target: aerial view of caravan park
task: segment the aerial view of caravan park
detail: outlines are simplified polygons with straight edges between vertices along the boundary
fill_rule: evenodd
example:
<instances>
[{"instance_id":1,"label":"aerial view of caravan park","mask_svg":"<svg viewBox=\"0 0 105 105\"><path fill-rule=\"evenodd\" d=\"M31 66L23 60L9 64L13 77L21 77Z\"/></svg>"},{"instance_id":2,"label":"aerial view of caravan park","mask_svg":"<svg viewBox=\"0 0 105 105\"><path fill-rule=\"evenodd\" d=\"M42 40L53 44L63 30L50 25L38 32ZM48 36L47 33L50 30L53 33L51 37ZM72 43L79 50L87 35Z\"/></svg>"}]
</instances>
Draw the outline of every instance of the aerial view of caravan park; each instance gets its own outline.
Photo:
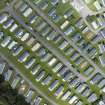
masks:
<instances>
[{"instance_id":1,"label":"aerial view of caravan park","mask_svg":"<svg viewBox=\"0 0 105 105\"><path fill-rule=\"evenodd\" d=\"M0 105L105 105L105 0L0 0Z\"/></svg>"}]
</instances>

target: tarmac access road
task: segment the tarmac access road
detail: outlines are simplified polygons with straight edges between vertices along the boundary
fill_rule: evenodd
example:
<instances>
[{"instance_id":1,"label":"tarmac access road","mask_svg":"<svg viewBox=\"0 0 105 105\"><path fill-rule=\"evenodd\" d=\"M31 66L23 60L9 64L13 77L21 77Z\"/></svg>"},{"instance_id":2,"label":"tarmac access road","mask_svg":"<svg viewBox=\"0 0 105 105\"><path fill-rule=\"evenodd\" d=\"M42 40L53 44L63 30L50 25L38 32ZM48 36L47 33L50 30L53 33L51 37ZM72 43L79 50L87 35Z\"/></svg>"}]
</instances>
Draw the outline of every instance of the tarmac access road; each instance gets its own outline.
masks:
<instances>
[{"instance_id":1,"label":"tarmac access road","mask_svg":"<svg viewBox=\"0 0 105 105\"><path fill-rule=\"evenodd\" d=\"M45 38L44 39L41 35L40 36L38 32L34 30L34 31L29 28L29 26L27 26L24 22L24 20L23 20L18 16L17 15L13 9L11 5L9 7L8 5L5 9L5 11L8 11L19 23L20 24L28 31L43 45L47 48L48 48L48 50L54 54L65 66L77 76L78 76L79 79L83 82L88 81L86 80L90 79L82 75L78 72L77 71L77 70L72 67L70 63L57 49L47 42Z\"/></svg>"},{"instance_id":2,"label":"tarmac access road","mask_svg":"<svg viewBox=\"0 0 105 105\"><path fill-rule=\"evenodd\" d=\"M48 17L49 16L45 16L47 15L43 13L37 6L38 5L33 4L30 0L25 0L38 14L39 16L43 17L44 20L57 32L67 41L68 41L69 44L74 48L87 60L95 69L94 74L93 72L90 76L89 74L89 78L93 77L95 73L100 73L104 78L105 76L105 72L102 72L104 71L100 69L102 68L100 68L89 58L85 52L81 51L81 50L72 40L68 39L64 33L65 32L63 32L56 26L57 25L53 23Z\"/></svg>"},{"instance_id":3,"label":"tarmac access road","mask_svg":"<svg viewBox=\"0 0 105 105\"><path fill-rule=\"evenodd\" d=\"M11 62L11 60L7 58L4 54L3 55L1 51L0 53L0 56L9 63L11 67L13 67L17 72L18 73L21 75L23 79L27 81L31 88L35 90L43 97L50 103L52 104L50 105L60 105L49 98L51 97L46 96L46 94L41 91L40 90L35 84L34 86L30 79L25 76L16 66L16 65L13 64L13 62ZM1 46L0 49L2 49Z\"/></svg>"}]
</instances>

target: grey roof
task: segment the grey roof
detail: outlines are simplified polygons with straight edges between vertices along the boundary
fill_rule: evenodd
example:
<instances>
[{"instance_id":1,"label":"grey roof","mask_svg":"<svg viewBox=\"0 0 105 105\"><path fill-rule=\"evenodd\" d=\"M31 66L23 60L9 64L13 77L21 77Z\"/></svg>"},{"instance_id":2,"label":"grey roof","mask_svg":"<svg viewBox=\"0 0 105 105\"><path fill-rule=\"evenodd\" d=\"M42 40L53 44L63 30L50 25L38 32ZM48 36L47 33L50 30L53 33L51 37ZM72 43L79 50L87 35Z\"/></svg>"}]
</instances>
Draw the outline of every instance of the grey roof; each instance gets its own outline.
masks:
<instances>
[{"instance_id":1,"label":"grey roof","mask_svg":"<svg viewBox=\"0 0 105 105\"><path fill-rule=\"evenodd\" d=\"M91 66L87 66L89 67L84 70L84 74L88 76L91 72L92 74L92 71L95 69Z\"/></svg>"},{"instance_id":2,"label":"grey roof","mask_svg":"<svg viewBox=\"0 0 105 105\"><path fill-rule=\"evenodd\" d=\"M35 64L37 65L34 65L31 71L31 72L34 76L41 68L41 65L39 64Z\"/></svg>"},{"instance_id":3,"label":"grey roof","mask_svg":"<svg viewBox=\"0 0 105 105\"><path fill-rule=\"evenodd\" d=\"M88 97L88 101L91 103L97 100L97 97L95 93L93 93Z\"/></svg>"},{"instance_id":4,"label":"grey roof","mask_svg":"<svg viewBox=\"0 0 105 105\"><path fill-rule=\"evenodd\" d=\"M91 92L90 88L85 88L85 89L82 93L82 94L84 97L88 97L89 96Z\"/></svg>"},{"instance_id":5,"label":"grey roof","mask_svg":"<svg viewBox=\"0 0 105 105\"><path fill-rule=\"evenodd\" d=\"M16 45L12 48L13 54L13 55L17 55L23 50L23 46L19 45L21 46L17 45Z\"/></svg>"},{"instance_id":6,"label":"grey roof","mask_svg":"<svg viewBox=\"0 0 105 105\"><path fill-rule=\"evenodd\" d=\"M76 42L80 41L82 37L81 37L80 33L75 33L77 34L72 35L72 39L75 43Z\"/></svg>"},{"instance_id":7,"label":"grey roof","mask_svg":"<svg viewBox=\"0 0 105 105\"><path fill-rule=\"evenodd\" d=\"M93 83L94 84L98 83L102 78L103 78L101 74L97 73L91 80Z\"/></svg>"},{"instance_id":8,"label":"grey roof","mask_svg":"<svg viewBox=\"0 0 105 105\"><path fill-rule=\"evenodd\" d=\"M27 96L26 95L26 100L27 102L31 102L34 91L30 90L29 89Z\"/></svg>"},{"instance_id":9,"label":"grey roof","mask_svg":"<svg viewBox=\"0 0 105 105\"><path fill-rule=\"evenodd\" d=\"M52 78L53 77L49 75L46 77L45 78L42 82L43 85L47 85L51 82Z\"/></svg>"},{"instance_id":10,"label":"grey roof","mask_svg":"<svg viewBox=\"0 0 105 105\"><path fill-rule=\"evenodd\" d=\"M54 88L55 90L55 88L59 82L58 80L54 80L51 84L49 88L50 91L51 89L51 92Z\"/></svg>"},{"instance_id":11,"label":"grey roof","mask_svg":"<svg viewBox=\"0 0 105 105\"><path fill-rule=\"evenodd\" d=\"M0 40L4 35L4 34L1 30L0 33Z\"/></svg>"},{"instance_id":12,"label":"grey roof","mask_svg":"<svg viewBox=\"0 0 105 105\"><path fill-rule=\"evenodd\" d=\"M80 56L76 61L75 60L76 65L80 65L84 60L84 58Z\"/></svg>"},{"instance_id":13,"label":"grey roof","mask_svg":"<svg viewBox=\"0 0 105 105\"><path fill-rule=\"evenodd\" d=\"M40 105L40 104L42 100L42 98L38 96L37 95L34 101L34 105Z\"/></svg>"},{"instance_id":14,"label":"grey roof","mask_svg":"<svg viewBox=\"0 0 105 105\"><path fill-rule=\"evenodd\" d=\"M39 81L45 76L45 71L43 70L41 70L38 75L37 74L36 80Z\"/></svg>"},{"instance_id":15,"label":"grey roof","mask_svg":"<svg viewBox=\"0 0 105 105\"><path fill-rule=\"evenodd\" d=\"M74 12L72 11L70 9L68 10L63 14L67 16L68 19L72 14Z\"/></svg>"},{"instance_id":16,"label":"grey roof","mask_svg":"<svg viewBox=\"0 0 105 105\"><path fill-rule=\"evenodd\" d=\"M82 93L83 91L86 87L86 85L81 83L76 87L77 94L78 93Z\"/></svg>"},{"instance_id":17,"label":"grey roof","mask_svg":"<svg viewBox=\"0 0 105 105\"><path fill-rule=\"evenodd\" d=\"M98 87L101 88L105 86L105 79L103 79L98 83Z\"/></svg>"},{"instance_id":18,"label":"grey roof","mask_svg":"<svg viewBox=\"0 0 105 105\"><path fill-rule=\"evenodd\" d=\"M55 96L58 96L62 91L63 93L64 86L62 85L58 87L55 93Z\"/></svg>"},{"instance_id":19,"label":"grey roof","mask_svg":"<svg viewBox=\"0 0 105 105\"><path fill-rule=\"evenodd\" d=\"M64 66L58 71L58 73L61 77L62 76L68 71L68 68Z\"/></svg>"},{"instance_id":20,"label":"grey roof","mask_svg":"<svg viewBox=\"0 0 105 105\"><path fill-rule=\"evenodd\" d=\"M7 72L4 73L4 77L6 81L9 81L13 72L12 70L8 69Z\"/></svg>"},{"instance_id":21,"label":"grey roof","mask_svg":"<svg viewBox=\"0 0 105 105\"><path fill-rule=\"evenodd\" d=\"M29 69L35 62L37 60L35 58L31 58L26 62L25 67Z\"/></svg>"},{"instance_id":22,"label":"grey roof","mask_svg":"<svg viewBox=\"0 0 105 105\"><path fill-rule=\"evenodd\" d=\"M71 56L70 59L72 61L76 60L79 56L79 53L75 51Z\"/></svg>"},{"instance_id":23,"label":"grey roof","mask_svg":"<svg viewBox=\"0 0 105 105\"><path fill-rule=\"evenodd\" d=\"M26 51L21 54L23 55L20 55L18 59L19 59L20 62L24 62L30 54L28 53L30 52Z\"/></svg>"},{"instance_id":24,"label":"grey roof","mask_svg":"<svg viewBox=\"0 0 105 105\"><path fill-rule=\"evenodd\" d=\"M73 73L68 71L68 72L65 73L63 77L63 80L67 82L68 81L74 77Z\"/></svg>"},{"instance_id":25,"label":"grey roof","mask_svg":"<svg viewBox=\"0 0 105 105\"><path fill-rule=\"evenodd\" d=\"M5 63L1 63L0 61L0 74L2 74L4 70L5 66Z\"/></svg>"}]
</instances>

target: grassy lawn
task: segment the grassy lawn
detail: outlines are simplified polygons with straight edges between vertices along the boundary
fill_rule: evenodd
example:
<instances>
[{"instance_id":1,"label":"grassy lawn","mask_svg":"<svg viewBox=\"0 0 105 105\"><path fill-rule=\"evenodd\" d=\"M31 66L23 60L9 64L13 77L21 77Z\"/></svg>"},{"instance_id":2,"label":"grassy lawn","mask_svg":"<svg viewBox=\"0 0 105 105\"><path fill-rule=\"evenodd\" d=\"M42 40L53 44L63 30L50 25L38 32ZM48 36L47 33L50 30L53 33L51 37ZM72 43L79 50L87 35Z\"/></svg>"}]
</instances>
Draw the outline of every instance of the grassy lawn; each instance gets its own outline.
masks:
<instances>
[{"instance_id":1,"label":"grassy lawn","mask_svg":"<svg viewBox=\"0 0 105 105\"><path fill-rule=\"evenodd\" d=\"M31 82L47 95L49 97L53 100L61 105L68 105L68 103L66 102L61 101L60 99L56 99L56 97L54 97L54 90L53 92L49 92L48 89L49 85L47 86L43 86L42 87L41 82L36 82L35 80L35 76L32 75L28 69L26 70L24 66L25 62L24 64L20 64L18 61L17 63L18 57L13 57L10 51L5 48L0 47L0 51L9 59L10 59L13 64L19 69L21 73L31 80ZM47 66L46 62L41 62L41 58L36 54L38 53L34 53L29 49L32 48L28 46L27 47L25 43L20 41L20 40L15 37L15 33L11 33L7 30L4 30L0 25L0 29L1 29L8 35L12 36L12 37L15 41L16 39L18 43L23 45L25 50L29 50L31 54L31 56L35 57L36 58L38 63L42 66L43 69L45 69L47 75L48 74L50 73L52 75L53 79L57 79L61 82L59 83L62 84L62 82L61 78L60 78L52 72L52 68ZM60 4L57 7L57 13L61 15L62 16L65 12L66 11L70 8L71 8L73 7L69 6L70 4L68 3L64 5L62 3L58 3ZM71 23L70 24L74 26L75 26L75 20L76 22L79 18L79 15L74 11L73 17L76 17L73 19L69 18L68 21L69 19ZM87 101L87 98L81 96L80 94L76 93L74 87L72 90L72 94L74 94L74 93L78 95L83 101L85 105L89 105ZM58 49L58 45L56 45L51 41L48 42L55 47L56 47L57 50L64 55L67 59L68 60L70 60L70 56L65 55L65 52ZM93 91L99 95L100 95L97 87L92 86L89 82L87 82ZM28 23L28 17L27 19L22 16L19 12L17 12L26 23ZM66 20L63 18L60 20L62 21L55 24L59 27L60 27L61 23ZM49 8L45 11L44 11L46 15L49 10L50 9L51 9L49 5ZM65 83L65 91L68 87L68 83ZM72 62L73 65L76 66L75 63L76 62ZM81 70L81 74L83 74L83 70ZM78 30L79 29L76 29L76 33ZM50 16L49 18L51 19ZM40 18L39 21L40 23ZM78 68L80 67L75 67ZM49 0L48 1L49 3Z\"/></svg>"},{"instance_id":2,"label":"grassy lawn","mask_svg":"<svg viewBox=\"0 0 105 105\"><path fill-rule=\"evenodd\" d=\"M54 100L54 101L58 103L63 103L59 105L67 105L67 103L64 103L59 100L56 100L54 96L53 98L53 93L50 93L46 87L42 86L41 85L39 81L39 83L35 81L35 77L30 74L32 73L29 73L29 71L25 69L23 64L19 64L21 63L17 62L17 58L14 58L7 49L4 49L0 47L0 51L9 59L10 59L13 64L19 69L21 73L31 80L32 83L36 86L42 91L49 97ZM20 75L21 75L21 74L20 73Z\"/></svg>"},{"instance_id":3,"label":"grassy lawn","mask_svg":"<svg viewBox=\"0 0 105 105\"><path fill-rule=\"evenodd\" d=\"M49 92L48 90L48 86L44 87L45 86L42 87L40 83L36 82L34 78L36 77L32 75L29 71L30 70L26 70L24 67L24 64L21 64L18 62L17 61L18 58L17 57L13 57L10 51L5 48L1 48L0 46L0 50L8 59L12 60L10 61L15 63L13 64L19 69L22 74L23 74L32 81L32 83L36 86L42 91L49 97L55 101L56 102L60 104L61 105L67 105L67 103L65 102L60 101L62 100L55 99L55 97L53 97L54 92ZM34 55L37 60L37 63L38 61L41 65L46 71L46 73L50 73L49 72L54 76L52 77L59 79L61 84L62 82L51 70L52 68L47 67L45 63L40 62L40 58L34 53L31 52L31 54L33 57ZM28 47L23 43L16 38L15 37L13 33L12 35L9 31L5 30L6 33L7 35L11 35L13 39L19 41L17 42L24 45L24 48L29 50L31 48L29 47ZM86 100L87 99L81 96L81 95L76 93L78 96L84 100L82 101L88 105ZM72 94L74 94L75 93L75 89L72 89ZM69 86L66 84L65 87L65 89ZM2 28L1 26L2 30L4 30L3 28Z\"/></svg>"},{"instance_id":4,"label":"grassy lawn","mask_svg":"<svg viewBox=\"0 0 105 105\"><path fill-rule=\"evenodd\" d=\"M93 11L97 11L95 6L92 4L97 0L90 0L90 2L85 4Z\"/></svg>"},{"instance_id":5,"label":"grassy lawn","mask_svg":"<svg viewBox=\"0 0 105 105\"><path fill-rule=\"evenodd\" d=\"M14 57L12 56L12 52L11 52L6 48L1 48L0 46L0 50L8 59L12 60L11 61L21 72L23 74L32 81L32 83L36 86L42 91L49 97L55 101L56 102L60 104L61 105L67 105L67 103L65 102L61 102L61 100L57 99L55 99L54 95L53 97L54 92L49 92L48 89L49 85L47 86L43 86L42 87L41 82L36 82L35 77L36 76L34 76L30 73L28 69L26 70L24 66L24 64L22 64L18 62L17 63L18 57ZM33 56L37 59L37 63L38 61L42 67L42 68L46 70L46 74L50 73L53 77L53 81L54 79L58 79L61 85L62 83L61 79L54 74L51 69L52 68L47 67L46 63L44 63L40 62L40 58L34 53L31 52L31 56ZM19 45L20 44L24 44L20 41L15 38L14 34L9 33L6 29L5 31L7 35L11 35L13 39L18 41ZM29 51L30 48L24 45L23 45L24 47L24 49L28 49ZM66 84L64 88L65 88L66 90L67 86Z\"/></svg>"}]
</instances>

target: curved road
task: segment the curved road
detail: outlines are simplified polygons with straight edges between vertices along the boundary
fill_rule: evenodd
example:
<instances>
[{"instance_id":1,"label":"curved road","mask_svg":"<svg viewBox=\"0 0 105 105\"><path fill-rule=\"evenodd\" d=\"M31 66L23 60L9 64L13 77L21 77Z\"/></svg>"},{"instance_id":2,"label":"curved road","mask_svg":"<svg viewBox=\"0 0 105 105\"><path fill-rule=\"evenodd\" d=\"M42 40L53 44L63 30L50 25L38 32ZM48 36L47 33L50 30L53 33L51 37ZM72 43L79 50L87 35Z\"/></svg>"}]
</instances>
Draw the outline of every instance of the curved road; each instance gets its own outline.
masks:
<instances>
[{"instance_id":1,"label":"curved road","mask_svg":"<svg viewBox=\"0 0 105 105\"><path fill-rule=\"evenodd\" d=\"M39 34L37 31L30 30L30 29L19 16L16 15L14 10L13 10L11 6L8 6L4 9L7 11L19 22L22 26L34 36L35 36L35 37L41 44L42 42L42 46L43 44L47 49L48 47L49 51L51 51L64 65L77 76L78 76L81 81L84 82L88 80L90 78L85 77L79 73L78 73L76 69L72 67L70 63L65 57L65 56L62 55L57 49L47 42L45 38L44 38L40 35Z\"/></svg>"},{"instance_id":2,"label":"curved road","mask_svg":"<svg viewBox=\"0 0 105 105\"><path fill-rule=\"evenodd\" d=\"M104 72L91 60L87 55L87 54L82 51L81 50L73 41L67 38L64 34L56 25L56 24L53 23L46 15L47 14L45 14L34 4L29 0L25 0L38 14L39 15L42 17L43 17L44 20L57 32L67 41L68 41L69 44L73 46L73 48L74 48L87 60L95 69L94 73L93 73L88 77L92 78L90 77L94 76L94 74L98 72L102 74L104 78L105 76L105 72Z\"/></svg>"},{"instance_id":3,"label":"curved road","mask_svg":"<svg viewBox=\"0 0 105 105\"><path fill-rule=\"evenodd\" d=\"M53 105L60 105L58 104L52 100L51 101L50 97L47 97L46 94L45 95L42 91L41 92L39 88L38 90L38 87L34 85L33 84L29 78L28 78L23 74L22 74L18 68L6 57L0 52L0 56L4 58L3 59L7 61L8 63L9 61L9 63L17 72L18 73L22 76L24 80L26 80L29 84L31 88L35 89L38 93L42 95L42 97L43 97L47 100Z\"/></svg>"}]
</instances>

